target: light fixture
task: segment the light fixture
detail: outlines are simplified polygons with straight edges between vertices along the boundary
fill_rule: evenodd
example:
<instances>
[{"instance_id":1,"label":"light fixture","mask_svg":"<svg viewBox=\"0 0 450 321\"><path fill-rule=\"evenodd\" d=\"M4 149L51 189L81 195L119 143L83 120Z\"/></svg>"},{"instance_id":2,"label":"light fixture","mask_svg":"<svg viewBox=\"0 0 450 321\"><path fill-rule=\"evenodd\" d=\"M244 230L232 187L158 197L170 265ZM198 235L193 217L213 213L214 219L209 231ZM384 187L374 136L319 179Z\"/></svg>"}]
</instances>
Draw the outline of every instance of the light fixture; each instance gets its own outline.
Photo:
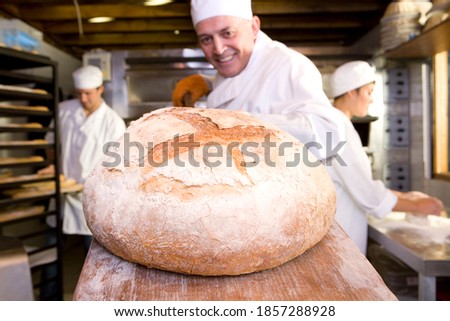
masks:
<instances>
[{"instance_id":1,"label":"light fixture","mask_svg":"<svg viewBox=\"0 0 450 321\"><path fill-rule=\"evenodd\" d=\"M173 2L173 0L146 0L143 4L143 5L148 6L158 6L167 4Z\"/></svg>"},{"instance_id":2,"label":"light fixture","mask_svg":"<svg viewBox=\"0 0 450 321\"><path fill-rule=\"evenodd\" d=\"M174 34L177 35L179 35L180 34L180 30L174 30Z\"/></svg>"},{"instance_id":3,"label":"light fixture","mask_svg":"<svg viewBox=\"0 0 450 321\"><path fill-rule=\"evenodd\" d=\"M109 22L114 20L114 18L112 17L92 17L94 18L89 18L88 21L90 23L104 23Z\"/></svg>"}]
</instances>

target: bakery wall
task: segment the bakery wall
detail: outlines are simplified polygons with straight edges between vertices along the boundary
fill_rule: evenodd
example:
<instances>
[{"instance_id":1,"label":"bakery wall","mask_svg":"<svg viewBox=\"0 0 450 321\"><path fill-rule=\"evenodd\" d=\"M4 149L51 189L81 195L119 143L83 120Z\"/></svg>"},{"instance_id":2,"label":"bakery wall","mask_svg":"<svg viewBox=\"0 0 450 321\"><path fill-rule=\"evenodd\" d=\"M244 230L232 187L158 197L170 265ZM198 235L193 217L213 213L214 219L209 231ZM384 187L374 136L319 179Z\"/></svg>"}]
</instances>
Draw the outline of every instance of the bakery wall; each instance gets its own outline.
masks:
<instances>
[{"instance_id":1,"label":"bakery wall","mask_svg":"<svg viewBox=\"0 0 450 321\"><path fill-rule=\"evenodd\" d=\"M65 100L68 96L73 95L73 85L72 72L81 66L82 64L81 60L77 59L62 51L44 42L42 45L42 49L40 53L43 55L48 56L53 60L58 61L58 73L59 85L62 95L59 100Z\"/></svg>"}]
</instances>

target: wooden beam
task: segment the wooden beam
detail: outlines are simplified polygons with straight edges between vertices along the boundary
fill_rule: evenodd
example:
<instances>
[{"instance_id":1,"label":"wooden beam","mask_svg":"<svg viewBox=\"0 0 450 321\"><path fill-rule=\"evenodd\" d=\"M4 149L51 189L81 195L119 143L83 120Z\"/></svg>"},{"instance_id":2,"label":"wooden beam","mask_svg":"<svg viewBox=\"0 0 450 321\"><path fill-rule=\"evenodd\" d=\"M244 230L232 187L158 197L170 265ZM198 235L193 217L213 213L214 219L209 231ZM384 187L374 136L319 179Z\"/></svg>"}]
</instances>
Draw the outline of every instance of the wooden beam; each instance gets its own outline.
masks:
<instances>
[{"instance_id":1,"label":"wooden beam","mask_svg":"<svg viewBox=\"0 0 450 321\"><path fill-rule=\"evenodd\" d=\"M363 28L371 19L362 19L361 16L357 17L350 15L343 14L341 15L333 15L329 17L326 17L322 15L318 16L314 15L294 15L272 16L259 15L261 22L261 29L263 30L267 28L274 29L299 29L334 28Z\"/></svg>"},{"instance_id":2,"label":"wooden beam","mask_svg":"<svg viewBox=\"0 0 450 321\"><path fill-rule=\"evenodd\" d=\"M119 32L144 32L165 31L169 31L173 32L175 29L183 31L194 31L191 19L189 18L166 18L164 19L140 19L118 20L102 24L83 23L83 29L85 33ZM78 33L78 24L75 22L50 22L43 25L43 29L46 31L56 35L65 34Z\"/></svg>"},{"instance_id":3,"label":"wooden beam","mask_svg":"<svg viewBox=\"0 0 450 321\"><path fill-rule=\"evenodd\" d=\"M95 17L99 15L120 18L153 18L176 17L190 17L189 5L181 3L174 3L163 6L149 7L141 5L80 5L81 17L84 19ZM75 7L72 5L59 5L55 6L42 4L43 5L32 5L20 8L20 16L25 20L55 21L56 20L70 20L77 19L77 15Z\"/></svg>"},{"instance_id":4,"label":"wooden beam","mask_svg":"<svg viewBox=\"0 0 450 321\"><path fill-rule=\"evenodd\" d=\"M74 35L64 36L64 39L59 40L67 45L74 46L93 46L102 47L102 45L122 45L124 46L132 44L157 44L172 43L176 44L181 43L197 43L197 38L194 33L186 32L182 32L178 35L176 35L172 32L155 32L151 33L132 33L102 34L88 34L81 36Z\"/></svg>"},{"instance_id":5,"label":"wooden beam","mask_svg":"<svg viewBox=\"0 0 450 321\"><path fill-rule=\"evenodd\" d=\"M135 32L158 31L189 30L193 32L194 28L190 17L184 18L150 18L128 19L117 20L107 23L101 24L83 23L83 29L85 33L118 32ZM356 18L348 20L341 18L325 19L319 20L306 17L303 19L293 16L285 17L265 17L262 21L261 29L264 31L270 29L289 29L289 32L298 32L294 29L338 29L363 28L364 26L360 18ZM78 23L74 20L72 21L48 21L41 25L42 29L46 32L54 34L63 34L78 33Z\"/></svg>"},{"instance_id":6,"label":"wooden beam","mask_svg":"<svg viewBox=\"0 0 450 321\"><path fill-rule=\"evenodd\" d=\"M0 5L1 12L3 17L8 18L8 19L16 17L20 14L19 11L18 7L13 5L7 4L4 4Z\"/></svg>"},{"instance_id":7,"label":"wooden beam","mask_svg":"<svg viewBox=\"0 0 450 321\"><path fill-rule=\"evenodd\" d=\"M48 5L59 5L66 4L73 1L69 0L15 0L7 0L9 4L19 5L42 4L43 1ZM144 0L79 0L77 1L80 5L85 4L94 4L92 3L101 4L138 4L142 5ZM181 0L175 0L175 2L184 2Z\"/></svg>"},{"instance_id":8,"label":"wooden beam","mask_svg":"<svg viewBox=\"0 0 450 321\"><path fill-rule=\"evenodd\" d=\"M253 13L258 15L267 14L284 14L288 12L297 14L302 13L328 13L351 12L375 12L380 10L380 8L385 7L378 1L363 1L359 0L348 1L350 0L342 1L312 0L303 0L301 1L253 1L252 4Z\"/></svg>"},{"instance_id":9,"label":"wooden beam","mask_svg":"<svg viewBox=\"0 0 450 321\"><path fill-rule=\"evenodd\" d=\"M377 1L364 2L360 1L347 1L343 2L333 1L302 0L304 1L252 1L253 13L257 15L284 15L287 13L293 14L334 13L351 13L360 12L374 13L378 12L384 7ZM80 4L81 15L85 19L98 16L98 15L125 18L175 17L190 17L190 7L188 3L172 3L164 6L148 7L138 4ZM50 5L45 3L33 4L19 7L20 15L24 20L44 20L48 21L66 19L68 20L77 18L75 7L73 4L63 5Z\"/></svg>"},{"instance_id":10,"label":"wooden beam","mask_svg":"<svg viewBox=\"0 0 450 321\"><path fill-rule=\"evenodd\" d=\"M0 2L0 11L6 12L10 17L19 19L44 33L44 37L54 43L78 54L83 51L92 48L113 48L125 50L129 48L165 48L197 46L197 39L191 22L189 0L176 0L171 4L155 7L144 7L141 0L79 0L84 35L80 38L75 6L71 0L6 0ZM359 37L373 28L378 22L390 0L349 0L345 1L333 0L304 0L300 1L284 0L252 0L253 12L260 17L262 30L274 39L283 42L289 46L347 46L353 44ZM89 24L86 19L99 15L116 17L115 21L104 24ZM173 33L175 29L181 31L181 35L177 36Z\"/></svg>"}]
</instances>

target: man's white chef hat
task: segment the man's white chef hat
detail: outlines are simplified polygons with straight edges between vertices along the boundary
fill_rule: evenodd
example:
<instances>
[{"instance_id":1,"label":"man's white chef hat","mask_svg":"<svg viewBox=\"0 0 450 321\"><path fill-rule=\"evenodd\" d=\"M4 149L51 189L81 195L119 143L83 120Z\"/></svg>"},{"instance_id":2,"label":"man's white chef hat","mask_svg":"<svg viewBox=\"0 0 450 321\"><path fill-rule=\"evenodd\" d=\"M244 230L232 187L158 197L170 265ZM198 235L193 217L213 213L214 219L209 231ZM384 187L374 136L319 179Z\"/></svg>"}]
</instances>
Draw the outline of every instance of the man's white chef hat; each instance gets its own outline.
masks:
<instances>
[{"instance_id":1,"label":"man's white chef hat","mask_svg":"<svg viewBox=\"0 0 450 321\"><path fill-rule=\"evenodd\" d=\"M102 72L97 66L88 65L80 68L73 72L73 76L74 84L75 88L80 89L92 89L100 87L103 83L103 76Z\"/></svg>"},{"instance_id":2,"label":"man's white chef hat","mask_svg":"<svg viewBox=\"0 0 450 321\"><path fill-rule=\"evenodd\" d=\"M368 62L362 61L353 61L344 64L338 67L333 73L330 78L330 87L333 98L340 96L350 91L361 87L370 83L374 82L376 78L375 73L375 68L371 66Z\"/></svg>"},{"instance_id":3,"label":"man's white chef hat","mask_svg":"<svg viewBox=\"0 0 450 321\"><path fill-rule=\"evenodd\" d=\"M251 20L253 16L251 6L251 0L191 0L191 15L193 22L194 26L199 22L206 19L217 16L231 16L240 17L249 20Z\"/></svg>"}]
</instances>

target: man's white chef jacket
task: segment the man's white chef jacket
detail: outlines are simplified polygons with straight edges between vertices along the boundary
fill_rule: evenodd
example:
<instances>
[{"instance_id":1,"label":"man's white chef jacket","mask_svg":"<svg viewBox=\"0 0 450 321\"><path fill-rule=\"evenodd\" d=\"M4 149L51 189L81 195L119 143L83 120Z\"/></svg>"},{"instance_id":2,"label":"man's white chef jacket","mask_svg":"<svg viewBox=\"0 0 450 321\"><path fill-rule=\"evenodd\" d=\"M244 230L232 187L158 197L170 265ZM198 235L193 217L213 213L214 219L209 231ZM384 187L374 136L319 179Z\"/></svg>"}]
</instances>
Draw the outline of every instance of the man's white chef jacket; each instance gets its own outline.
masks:
<instances>
[{"instance_id":1,"label":"man's white chef jacket","mask_svg":"<svg viewBox=\"0 0 450 321\"><path fill-rule=\"evenodd\" d=\"M82 185L91 171L102 158L104 145L109 142L115 141L121 137L125 131L126 127L122 118L103 101L101 105L97 110L87 117L85 115L82 107L78 99L73 99L60 103L58 113L59 119L61 155L62 172L66 178L72 178ZM66 194L63 200L63 233L68 234L90 235L91 233L86 224L83 212L82 203L82 192ZM46 139L53 141L53 137L50 136Z\"/></svg>"},{"instance_id":2,"label":"man's white chef jacket","mask_svg":"<svg viewBox=\"0 0 450 321\"><path fill-rule=\"evenodd\" d=\"M366 254L368 233L368 215L370 214L380 218L385 216L391 212L397 201L397 197L390 190L386 188L383 182L378 180L373 180L371 167L369 159L363 147L360 137L351 122L339 109L340 118L345 125L345 132L347 141L344 149L341 150L339 155L345 164L341 164L334 158L330 164L325 164L328 171L334 183L336 190L337 206L336 220L357 245L363 254Z\"/></svg>"}]
</instances>

